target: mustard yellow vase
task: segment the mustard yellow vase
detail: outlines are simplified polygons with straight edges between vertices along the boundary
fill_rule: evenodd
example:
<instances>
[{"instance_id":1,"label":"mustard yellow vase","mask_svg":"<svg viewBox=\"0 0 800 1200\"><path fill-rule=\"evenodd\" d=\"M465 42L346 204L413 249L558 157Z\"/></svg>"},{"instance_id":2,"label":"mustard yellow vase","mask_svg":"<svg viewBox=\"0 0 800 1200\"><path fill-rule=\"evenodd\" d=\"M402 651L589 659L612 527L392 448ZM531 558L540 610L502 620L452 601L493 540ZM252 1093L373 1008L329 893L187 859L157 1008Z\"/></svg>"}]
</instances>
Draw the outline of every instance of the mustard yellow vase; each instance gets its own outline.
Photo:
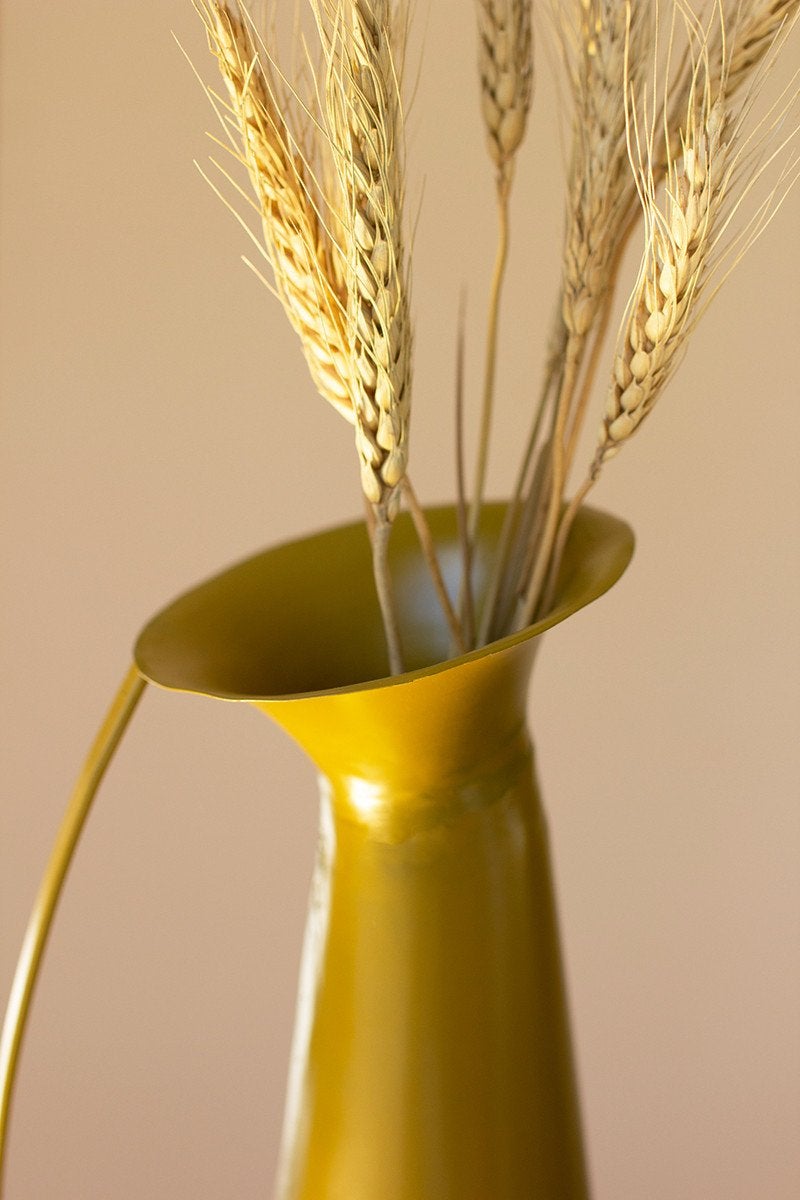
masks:
<instances>
[{"instance_id":1,"label":"mustard yellow vase","mask_svg":"<svg viewBox=\"0 0 800 1200\"><path fill-rule=\"evenodd\" d=\"M630 529L610 516L585 509L573 527L552 612L533 628L447 663L447 636L409 524L401 518L392 534L393 572L401 613L408 674L389 680L364 527L348 526L277 548L235 567L182 597L148 624L135 648L138 671L160 686L255 704L281 725L305 750L320 771L321 817L318 856L311 894L276 1195L279 1200L585 1200L588 1192L545 825L539 801L526 718L528 681L539 634L603 593L622 574L633 550ZM453 510L434 510L429 516L448 574L457 570L457 537ZM482 586L503 513L495 506L485 514L475 577Z\"/></svg>"}]
</instances>

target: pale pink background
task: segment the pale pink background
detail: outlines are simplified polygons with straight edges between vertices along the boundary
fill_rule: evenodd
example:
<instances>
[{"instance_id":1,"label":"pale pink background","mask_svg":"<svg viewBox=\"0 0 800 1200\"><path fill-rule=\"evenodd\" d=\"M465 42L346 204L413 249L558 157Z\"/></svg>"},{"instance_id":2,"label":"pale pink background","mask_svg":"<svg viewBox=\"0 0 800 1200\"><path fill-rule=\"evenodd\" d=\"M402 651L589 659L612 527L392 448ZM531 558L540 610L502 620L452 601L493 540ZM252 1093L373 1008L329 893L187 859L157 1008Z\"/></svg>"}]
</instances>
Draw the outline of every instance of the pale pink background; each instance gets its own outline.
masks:
<instances>
[{"instance_id":1,"label":"pale pink background","mask_svg":"<svg viewBox=\"0 0 800 1200\"><path fill-rule=\"evenodd\" d=\"M531 705L554 848L595 1200L788 1200L800 1193L798 882L798 443L797 339L800 194L798 190L697 333L689 358L651 425L608 472L596 499L635 523L639 551L617 591L552 635L539 663ZM25 921L75 774L146 616L185 586L258 547L359 513L350 431L317 400L283 315L237 258L249 245L191 165L208 154L208 105L169 32L174 30L208 78L214 78L189 0L128 4L2 3L2 635L2 777L0 994L5 998ZM252 710L149 692L90 823L57 923L24 1051L11 1137L6 1200L248 1200L270 1194L315 820L313 775L296 750ZM485 293L493 240L490 181L476 112L471 4L437 0L418 7L429 38L411 128L412 199L425 187L413 272L418 347L412 453L416 483L427 502L449 499L453 335L459 283L469 284L471 401L476 399ZM504 491L538 370L558 272L562 173L545 58L540 55L534 129L514 197L514 256L502 343L502 420L491 470L491 491Z\"/></svg>"}]
</instances>

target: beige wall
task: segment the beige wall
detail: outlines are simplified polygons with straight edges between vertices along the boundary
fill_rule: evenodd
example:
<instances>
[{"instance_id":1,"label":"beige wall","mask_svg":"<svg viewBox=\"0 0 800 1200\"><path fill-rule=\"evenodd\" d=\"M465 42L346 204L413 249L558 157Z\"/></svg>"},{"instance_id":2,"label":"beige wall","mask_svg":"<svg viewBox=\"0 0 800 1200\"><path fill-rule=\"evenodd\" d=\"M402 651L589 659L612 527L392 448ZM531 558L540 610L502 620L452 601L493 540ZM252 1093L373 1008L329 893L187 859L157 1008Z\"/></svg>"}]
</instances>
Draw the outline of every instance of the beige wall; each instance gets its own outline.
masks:
<instances>
[{"instance_id":1,"label":"beige wall","mask_svg":"<svg viewBox=\"0 0 800 1200\"><path fill-rule=\"evenodd\" d=\"M688 360L649 428L610 469L596 499L633 520L640 541L632 570L613 594L554 634L540 660L531 707L552 829L596 1200L788 1200L798 1194L798 782L798 396L797 363L800 188L699 330ZM237 258L249 245L191 166L208 153L209 109L169 30L212 77L190 3L67 5L8 0L2 5L3 392L0 485L2 492L2 780L0 993L5 996L24 923L75 772L147 615L185 585L257 547L358 513L350 434L315 398L284 318ZM312 774L294 749L253 712L150 692L89 826L61 911L30 1028L13 1122L6 1200L229 1200L266 1196L273 1166L315 817ZM416 485L428 501L447 498L453 332L459 283L469 283L471 400L477 397L481 323L492 239L489 178L475 112L471 5L434 0L410 146L416 196L427 181L416 247L417 362L413 445ZM492 467L492 491L502 492L521 434L513 398L529 396L557 280L561 177L549 85L538 84L535 135L527 149L515 204L514 253L502 347L503 422Z\"/></svg>"}]
</instances>

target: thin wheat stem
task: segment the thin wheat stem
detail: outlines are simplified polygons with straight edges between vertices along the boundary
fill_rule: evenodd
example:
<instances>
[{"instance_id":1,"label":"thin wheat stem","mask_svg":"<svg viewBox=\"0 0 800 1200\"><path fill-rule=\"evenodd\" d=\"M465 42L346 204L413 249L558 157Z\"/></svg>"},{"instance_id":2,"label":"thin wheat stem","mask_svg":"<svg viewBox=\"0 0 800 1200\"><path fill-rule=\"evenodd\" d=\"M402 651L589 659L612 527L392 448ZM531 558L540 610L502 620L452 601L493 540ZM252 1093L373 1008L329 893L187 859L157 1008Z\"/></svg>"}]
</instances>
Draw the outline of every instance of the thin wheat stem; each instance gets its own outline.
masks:
<instances>
[{"instance_id":1,"label":"thin wheat stem","mask_svg":"<svg viewBox=\"0 0 800 1200\"><path fill-rule=\"evenodd\" d=\"M455 432L457 504L456 510L462 569L462 575L459 594L459 613L465 641L470 650L475 647L475 616L472 571L472 547L469 535L465 482L464 417L465 309L463 295L458 318L458 328L456 350L455 404Z\"/></svg>"},{"instance_id":2,"label":"thin wheat stem","mask_svg":"<svg viewBox=\"0 0 800 1200\"><path fill-rule=\"evenodd\" d=\"M509 576L508 567L512 544L519 527L522 510L521 501L546 411L548 401L558 374L559 364L557 354L551 354L525 451L522 458L514 489L505 513L488 589L483 608L478 637L479 645L486 645L497 622L500 599L504 581Z\"/></svg>"},{"instance_id":3,"label":"thin wheat stem","mask_svg":"<svg viewBox=\"0 0 800 1200\"><path fill-rule=\"evenodd\" d=\"M564 375L555 414L552 442L551 485L544 528L538 547L531 576L515 627L519 629L529 624L538 605L540 593L544 583L556 532L565 480L566 453L565 434L567 419L586 343L585 338L572 336L567 343Z\"/></svg>"},{"instance_id":4,"label":"thin wheat stem","mask_svg":"<svg viewBox=\"0 0 800 1200\"><path fill-rule=\"evenodd\" d=\"M589 492L596 481L596 477L588 476L573 497L563 512L559 525L551 559L547 582L544 589L540 606L537 616L546 614L552 605L554 598L556 585L564 551L568 537L576 516Z\"/></svg>"},{"instance_id":5,"label":"thin wheat stem","mask_svg":"<svg viewBox=\"0 0 800 1200\"><path fill-rule=\"evenodd\" d=\"M534 472L524 506L521 527L509 568L509 580L500 610L504 628L513 627L513 618L524 596L527 584L531 577L545 519L548 509L548 499L552 475L551 439L540 447Z\"/></svg>"},{"instance_id":6,"label":"thin wheat stem","mask_svg":"<svg viewBox=\"0 0 800 1200\"><path fill-rule=\"evenodd\" d=\"M371 533L373 571L377 596L380 608L386 639L389 658L390 673L395 676L404 672L404 661L395 599L392 586L388 562L388 549L392 523L374 506L375 520Z\"/></svg>"},{"instance_id":7,"label":"thin wheat stem","mask_svg":"<svg viewBox=\"0 0 800 1200\"><path fill-rule=\"evenodd\" d=\"M585 419L588 404L595 381L611 318L619 269L626 244L641 215L639 210L627 223L622 232L616 249L609 264L606 288L600 301L593 333L593 340L572 414L565 455L565 481L569 474Z\"/></svg>"},{"instance_id":8,"label":"thin wheat stem","mask_svg":"<svg viewBox=\"0 0 800 1200\"><path fill-rule=\"evenodd\" d=\"M609 325L612 311L612 292L610 289L602 303L593 332L593 339L572 415L565 449L564 478L568 476L582 428L587 408Z\"/></svg>"},{"instance_id":9,"label":"thin wheat stem","mask_svg":"<svg viewBox=\"0 0 800 1200\"><path fill-rule=\"evenodd\" d=\"M451 602L441 570L435 545L426 516L419 502L409 478L405 475L400 486L407 502L410 514L414 523L421 549L452 637L459 653L464 653L467 649L460 623Z\"/></svg>"},{"instance_id":10,"label":"thin wheat stem","mask_svg":"<svg viewBox=\"0 0 800 1200\"><path fill-rule=\"evenodd\" d=\"M540 447L532 481L520 509L520 514L496 606L496 617L490 629L491 639L510 631L512 618L517 606L520 592L524 587L524 581L529 577L534 553L543 514L543 489L549 476L549 443L545 443Z\"/></svg>"},{"instance_id":11,"label":"thin wheat stem","mask_svg":"<svg viewBox=\"0 0 800 1200\"><path fill-rule=\"evenodd\" d=\"M470 511L469 530L470 540L474 542L479 522L485 483L494 404L499 317L503 284L508 260L509 242L509 201L510 177L498 181L497 196L498 222L498 239L489 300L484 381L478 449L474 487Z\"/></svg>"}]
</instances>

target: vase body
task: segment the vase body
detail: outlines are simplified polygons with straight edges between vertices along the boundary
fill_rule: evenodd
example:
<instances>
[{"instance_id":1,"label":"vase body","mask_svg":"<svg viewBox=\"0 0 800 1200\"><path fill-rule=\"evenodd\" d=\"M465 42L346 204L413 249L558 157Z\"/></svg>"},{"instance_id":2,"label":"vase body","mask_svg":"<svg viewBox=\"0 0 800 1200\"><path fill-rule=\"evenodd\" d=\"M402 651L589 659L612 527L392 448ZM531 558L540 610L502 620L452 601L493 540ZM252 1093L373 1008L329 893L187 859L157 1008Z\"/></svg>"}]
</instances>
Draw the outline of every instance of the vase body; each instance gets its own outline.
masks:
<instances>
[{"instance_id":1,"label":"vase body","mask_svg":"<svg viewBox=\"0 0 800 1200\"><path fill-rule=\"evenodd\" d=\"M277 1193L278 1200L488 1200L586 1200L587 1190L545 825L534 778L531 750L522 722L500 738L488 710L484 729L462 730L474 761L406 773L395 764L382 773L378 752L369 778L332 770L322 780L320 836L306 937ZM406 741L400 752L410 758L427 731L421 718L418 739ZM371 729L360 727L351 736L370 739Z\"/></svg>"},{"instance_id":2,"label":"vase body","mask_svg":"<svg viewBox=\"0 0 800 1200\"><path fill-rule=\"evenodd\" d=\"M446 664L446 633L431 615L436 607L400 533L395 572L411 671L386 680L380 626L371 595L368 546L351 527L286 547L233 569L178 601L147 626L137 647L137 663L148 678L169 687L250 702L271 716L301 745L320 772L320 829L304 950L275 1200L587 1200L588 1193L547 837L526 722L528 683L539 634L611 586L631 557L631 533L619 522L595 513L577 521L551 614L536 627ZM452 512L432 519L447 567L447 539L458 539ZM490 511L486 562L503 513ZM318 604L320 580L341 603Z\"/></svg>"}]
</instances>

